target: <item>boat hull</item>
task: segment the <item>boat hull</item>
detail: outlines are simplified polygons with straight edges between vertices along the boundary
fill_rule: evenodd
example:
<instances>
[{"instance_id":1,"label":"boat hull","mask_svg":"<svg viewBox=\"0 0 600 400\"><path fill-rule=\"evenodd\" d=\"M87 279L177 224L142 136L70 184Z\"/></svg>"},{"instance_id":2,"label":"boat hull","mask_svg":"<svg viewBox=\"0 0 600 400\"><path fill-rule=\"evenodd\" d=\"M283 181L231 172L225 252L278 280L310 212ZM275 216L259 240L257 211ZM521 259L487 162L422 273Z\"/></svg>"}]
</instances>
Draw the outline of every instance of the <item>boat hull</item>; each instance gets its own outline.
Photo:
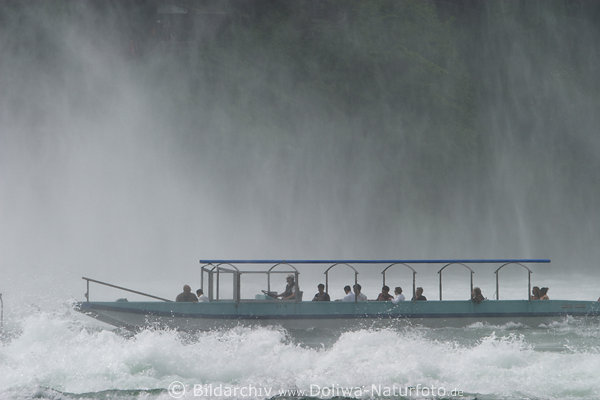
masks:
<instances>
[{"instance_id":1,"label":"boat hull","mask_svg":"<svg viewBox=\"0 0 600 400\"><path fill-rule=\"evenodd\" d=\"M403 302L395 305L390 302L362 302L356 303L330 302L243 301L238 303L227 301L203 303L133 302L87 302L77 303L76 308L87 315L114 326L135 330L151 327L169 328L187 331L222 329L242 325L275 325L290 329L349 329L411 324L421 324L427 326L465 326L478 322L501 324L511 322L534 326L562 319L567 316L588 317L600 317L600 303L587 301L565 301L559 300L543 301L505 300L497 301L489 300L478 304L468 301L441 301Z\"/></svg>"}]
</instances>

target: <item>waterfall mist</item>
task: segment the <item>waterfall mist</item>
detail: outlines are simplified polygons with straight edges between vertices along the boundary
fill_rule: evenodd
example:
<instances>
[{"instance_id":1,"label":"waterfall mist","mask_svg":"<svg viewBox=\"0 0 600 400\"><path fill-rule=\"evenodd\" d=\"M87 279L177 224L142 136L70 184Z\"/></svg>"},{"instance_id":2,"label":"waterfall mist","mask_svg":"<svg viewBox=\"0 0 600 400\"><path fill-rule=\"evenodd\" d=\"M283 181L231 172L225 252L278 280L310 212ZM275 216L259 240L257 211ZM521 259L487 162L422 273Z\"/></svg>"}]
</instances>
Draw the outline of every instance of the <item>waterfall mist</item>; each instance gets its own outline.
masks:
<instances>
[{"instance_id":1,"label":"waterfall mist","mask_svg":"<svg viewBox=\"0 0 600 400\"><path fill-rule=\"evenodd\" d=\"M546 257L554 260L551 269L573 272L592 272L599 255L600 217L595 204L600 195L599 74L600 5L584 1L525 1L509 2L435 1L314 2L60 1L43 2L7 1L0 4L0 269L8 274L20 270L28 276L48 276L76 280L82 274L112 280L144 283L145 277L178 287L193 274L199 258L446 258Z\"/></svg>"}]
</instances>

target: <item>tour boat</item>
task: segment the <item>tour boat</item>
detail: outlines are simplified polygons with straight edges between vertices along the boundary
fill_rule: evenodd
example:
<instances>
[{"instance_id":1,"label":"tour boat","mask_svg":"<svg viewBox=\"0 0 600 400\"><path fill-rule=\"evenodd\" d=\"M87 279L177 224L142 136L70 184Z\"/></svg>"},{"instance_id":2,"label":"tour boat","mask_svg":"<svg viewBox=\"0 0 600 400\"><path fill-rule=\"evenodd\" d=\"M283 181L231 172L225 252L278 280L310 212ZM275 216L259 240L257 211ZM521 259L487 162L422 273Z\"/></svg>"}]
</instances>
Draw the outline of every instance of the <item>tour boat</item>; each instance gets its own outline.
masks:
<instances>
[{"instance_id":1,"label":"tour boat","mask_svg":"<svg viewBox=\"0 0 600 400\"><path fill-rule=\"evenodd\" d=\"M76 309L94 318L112 325L132 330L138 330L147 327L161 327L189 331L220 329L243 325L266 325L281 326L287 329L345 329L390 326L394 324L422 324L428 326L465 326L475 322L488 322L494 324L513 322L534 326L570 316L579 317L596 317L600 315L600 303L596 301L552 300L531 300L531 271L528 264L549 263L549 259L493 259L441 260L201 260L201 287L210 301L204 302L176 302L156 296L85 277L87 284L86 301L76 303ZM329 272L336 267L347 267L354 275L354 284L359 283L357 266L363 264L382 268L383 285L386 285L386 272L395 267L407 268L412 274L412 292L406 294L407 300L395 303L387 301L312 301L302 295L299 282L300 273L298 269L299 265L325 268L325 292L329 290ZM496 287L495 299L478 302L467 300L442 300L442 276L446 268L456 265L466 269L470 277L470 287L472 292L474 270L470 267L479 264L492 264L497 267L495 271ZM499 272L510 264L525 269L528 275L527 296L522 300L499 300ZM439 300L410 301L416 290L416 266L424 264L439 265ZM152 301L128 301L124 299L108 302L90 301L90 282L107 286L155 299ZM271 277L274 273L293 275L295 296L294 300L281 300L271 296ZM248 300L241 297L242 278L251 274L266 274L267 289ZM232 276L232 297L225 300L221 294L221 277L224 273Z\"/></svg>"}]
</instances>

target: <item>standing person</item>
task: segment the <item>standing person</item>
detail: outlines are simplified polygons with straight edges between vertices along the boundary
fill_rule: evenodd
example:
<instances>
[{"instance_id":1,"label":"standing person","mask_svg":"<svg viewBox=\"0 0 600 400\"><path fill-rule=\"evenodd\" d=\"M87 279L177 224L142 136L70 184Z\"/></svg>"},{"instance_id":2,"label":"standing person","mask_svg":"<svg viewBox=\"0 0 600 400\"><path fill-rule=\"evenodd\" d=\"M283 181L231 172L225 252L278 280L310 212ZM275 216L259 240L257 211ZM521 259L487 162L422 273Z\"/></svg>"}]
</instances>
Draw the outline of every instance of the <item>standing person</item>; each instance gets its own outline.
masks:
<instances>
[{"instance_id":1,"label":"standing person","mask_svg":"<svg viewBox=\"0 0 600 400\"><path fill-rule=\"evenodd\" d=\"M427 301L427 299L423 294L423 288L421 287L417 287L416 290L415 295L412 299L412 301Z\"/></svg>"},{"instance_id":2,"label":"standing person","mask_svg":"<svg viewBox=\"0 0 600 400\"><path fill-rule=\"evenodd\" d=\"M547 293L549 289L548 287L542 287L540 290L539 295L540 293L540 300L549 300Z\"/></svg>"},{"instance_id":3,"label":"standing person","mask_svg":"<svg viewBox=\"0 0 600 400\"><path fill-rule=\"evenodd\" d=\"M197 299L196 295L191 292L191 288L190 286L186 284L183 288L183 292L179 294L176 298L176 302L198 302L198 297Z\"/></svg>"},{"instance_id":4,"label":"standing person","mask_svg":"<svg viewBox=\"0 0 600 400\"><path fill-rule=\"evenodd\" d=\"M396 296L392 301L392 303L397 304L401 301L405 301L405 297L402 293L402 288L400 287L396 287L394 291L394 293Z\"/></svg>"},{"instance_id":5,"label":"standing person","mask_svg":"<svg viewBox=\"0 0 600 400\"><path fill-rule=\"evenodd\" d=\"M198 302L209 302L209 301L208 297L203 294L203 289L198 289L196 292L198 298Z\"/></svg>"},{"instance_id":6,"label":"standing person","mask_svg":"<svg viewBox=\"0 0 600 400\"><path fill-rule=\"evenodd\" d=\"M535 285L532 289L532 294L530 298L532 300L540 300L540 288L536 286Z\"/></svg>"},{"instance_id":7,"label":"standing person","mask_svg":"<svg viewBox=\"0 0 600 400\"><path fill-rule=\"evenodd\" d=\"M386 285L385 284L382 288L382 292L378 295L377 301L388 301L393 300L393 296L389 294L389 292L390 288Z\"/></svg>"},{"instance_id":8,"label":"standing person","mask_svg":"<svg viewBox=\"0 0 600 400\"><path fill-rule=\"evenodd\" d=\"M313 301L330 301L330 296L324 291L325 287L325 285L321 283L319 284L318 285L318 293L316 293L312 300Z\"/></svg>"},{"instance_id":9,"label":"standing person","mask_svg":"<svg viewBox=\"0 0 600 400\"><path fill-rule=\"evenodd\" d=\"M288 275L287 279L287 283L285 291L280 294L276 295L276 297L281 297L283 301L284 300L290 300L295 299L296 295L296 287L294 275Z\"/></svg>"}]
</instances>

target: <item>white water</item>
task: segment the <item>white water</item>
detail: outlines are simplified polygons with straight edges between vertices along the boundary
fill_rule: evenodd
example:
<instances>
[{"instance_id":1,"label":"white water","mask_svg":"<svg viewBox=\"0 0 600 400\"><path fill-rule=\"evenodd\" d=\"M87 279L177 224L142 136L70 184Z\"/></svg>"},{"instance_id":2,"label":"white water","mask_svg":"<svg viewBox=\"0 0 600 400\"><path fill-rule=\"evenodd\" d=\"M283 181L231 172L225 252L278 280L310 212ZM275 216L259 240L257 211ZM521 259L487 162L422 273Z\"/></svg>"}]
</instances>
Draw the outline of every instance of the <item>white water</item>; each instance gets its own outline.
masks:
<instances>
[{"instance_id":1,"label":"white water","mask_svg":"<svg viewBox=\"0 0 600 400\"><path fill-rule=\"evenodd\" d=\"M23 310L19 316L9 313L0 350L0 398L22 399L29 398L172 398L166 389L177 380L187 386L187 398L194 398L193 385L234 390L253 387L265 391L249 397L270 398L286 390L302 390L305 397L332 397L327 388L383 387L401 388L422 386L462 390L464 399L596 399L600 397L600 326L595 322L570 320L534 329L514 325L494 326L479 323L463 329L429 329L418 327L372 331L364 330L342 333L334 337L322 332L305 332L298 336L292 336L278 328L238 328L233 330L185 335L170 331L143 331L133 336L120 334L72 311L69 304L63 304L51 311Z\"/></svg>"},{"instance_id":2,"label":"white water","mask_svg":"<svg viewBox=\"0 0 600 400\"><path fill-rule=\"evenodd\" d=\"M310 331L289 333L277 328L240 328L229 331L184 335L180 333L148 330L134 335L123 333L72 310L71 302L82 299L86 284L77 277L39 272L33 280L13 270L3 282L5 311L4 329L0 343L0 399L127 399L131 398L170 399L168 388L174 380L186 384L187 398L202 398L193 394L193 386L234 389L260 388L264 391L249 397L263 399L276 397L280 391L301 390L304 397L328 398L337 395L344 397L343 389L360 387L403 388L422 386L461 390L467 399L600 399L600 324L596 321L570 320L532 329L515 324L496 326L478 323L465 328L429 329L417 326L374 331L362 330L341 333ZM596 299L598 295L594 286L581 277L542 279L547 277L541 268L534 273L535 281L550 285L552 298ZM501 290L503 298L523 298L527 275L506 273ZM445 298L462 297L466 278L465 273L446 280ZM172 282L168 286L150 283L148 289L139 282L134 287L171 298L181 289ZM430 299L437 299L436 274L423 272L417 277ZM477 281L487 297L493 297L493 274L482 270ZM100 288L92 287L93 300L109 300L128 295L117 291L103 293ZM382 282L363 280L366 292L372 299ZM317 280L305 277L303 281L306 293ZM361 392L346 397L369 397L378 393ZM391 275L390 280L405 282L405 277ZM327 392L330 387L340 392ZM211 396L217 398L237 396Z\"/></svg>"}]
</instances>

